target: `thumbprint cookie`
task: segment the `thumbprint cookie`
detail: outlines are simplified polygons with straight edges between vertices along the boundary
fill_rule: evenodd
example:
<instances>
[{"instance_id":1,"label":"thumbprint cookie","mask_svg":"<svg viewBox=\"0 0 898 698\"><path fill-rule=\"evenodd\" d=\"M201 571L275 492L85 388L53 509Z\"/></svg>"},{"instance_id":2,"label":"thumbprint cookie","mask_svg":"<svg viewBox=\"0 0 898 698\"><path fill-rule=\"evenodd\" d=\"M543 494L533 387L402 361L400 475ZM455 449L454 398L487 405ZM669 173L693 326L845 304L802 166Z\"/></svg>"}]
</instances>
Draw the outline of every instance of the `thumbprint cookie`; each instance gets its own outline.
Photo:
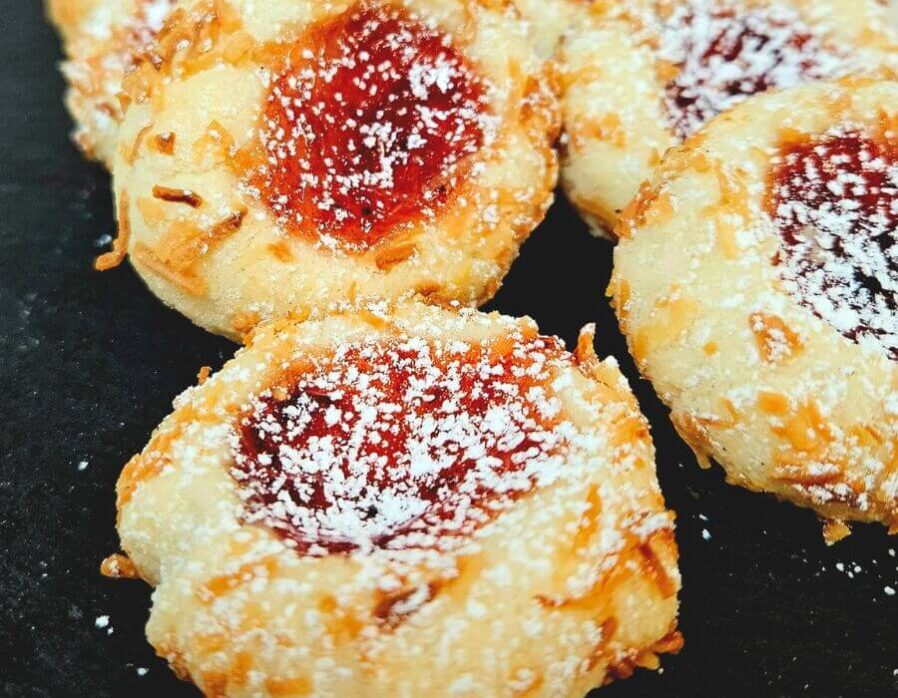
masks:
<instances>
[{"instance_id":1,"label":"thumbprint cookie","mask_svg":"<svg viewBox=\"0 0 898 698\"><path fill-rule=\"evenodd\" d=\"M47 0L48 12L63 38L67 59L62 65L62 71L69 85L66 95L66 103L76 123L72 138L86 155L111 167L116 147L119 124L123 120L126 99L122 91L122 83L127 73L135 68L143 52L153 39L176 4L178 0Z\"/></svg>"},{"instance_id":2,"label":"thumbprint cookie","mask_svg":"<svg viewBox=\"0 0 898 698\"><path fill-rule=\"evenodd\" d=\"M564 189L597 234L609 233L643 181L649 177L663 154L703 125L710 118L758 92L842 77L850 73L891 71L898 60L897 35L886 19L886 9L879 0L684 0L627 0L620 2L594 2L566 36L559 55L562 117L566 131L562 175Z\"/></svg>"},{"instance_id":3,"label":"thumbprint cookie","mask_svg":"<svg viewBox=\"0 0 898 698\"><path fill-rule=\"evenodd\" d=\"M121 238L101 267L113 265L128 252L133 265L156 295L203 327L230 336L242 335L262 320L294 314L308 316L348 300L393 299L412 294L476 305L492 297L519 248L550 205L558 168L552 144L557 134L557 108L541 62L530 49L524 24L512 9L458 0L427 0L348 2L205 0L175 11L140 66L124 82L130 105L122 128L114 173Z\"/></svg>"},{"instance_id":4,"label":"thumbprint cookie","mask_svg":"<svg viewBox=\"0 0 898 698\"><path fill-rule=\"evenodd\" d=\"M819 84L756 97L714 120L668 154L622 219L610 291L637 364L671 409L674 425L704 463L711 457L723 466L731 482L812 508L827 520L830 537L846 534L845 520L877 521L898 529L898 245L898 83L848 78L832 84Z\"/></svg>"},{"instance_id":5,"label":"thumbprint cookie","mask_svg":"<svg viewBox=\"0 0 898 698\"><path fill-rule=\"evenodd\" d=\"M216 375L181 396L144 451L127 464L117 485L118 528L127 558L115 555L103 568L138 574L156 587L146 635L182 678L193 680L208 696L578 695L640 667L657 668L658 654L678 650L682 641L676 629L678 575L672 517L658 488L648 426L614 361L596 359L589 327L572 355L557 339L541 336L532 322L414 303L388 308L385 303L317 320L279 320L257 328L250 343Z\"/></svg>"}]
</instances>

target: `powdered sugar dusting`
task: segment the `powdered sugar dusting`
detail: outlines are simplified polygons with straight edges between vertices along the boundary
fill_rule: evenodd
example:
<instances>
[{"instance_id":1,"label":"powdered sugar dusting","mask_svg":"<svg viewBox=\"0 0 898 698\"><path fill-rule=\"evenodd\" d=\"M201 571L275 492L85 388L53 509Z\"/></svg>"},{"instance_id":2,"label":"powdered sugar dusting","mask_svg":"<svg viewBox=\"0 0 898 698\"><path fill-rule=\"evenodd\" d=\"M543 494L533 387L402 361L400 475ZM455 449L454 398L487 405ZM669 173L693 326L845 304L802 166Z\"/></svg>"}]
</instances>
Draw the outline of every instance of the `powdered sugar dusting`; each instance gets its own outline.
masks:
<instances>
[{"instance_id":1,"label":"powdered sugar dusting","mask_svg":"<svg viewBox=\"0 0 898 698\"><path fill-rule=\"evenodd\" d=\"M286 229L317 239L329 247L364 250L395 229L419 217L432 218L457 185L464 161L492 139L493 119L488 112L487 87L445 35L397 9L385 10L364 6L309 32L304 49L293 51L291 65L271 83L262 130L267 162L253 183Z\"/></svg>"},{"instance_id":2,"label":"powdered sugar dusting","mask_svg":"<svg viewBox=\"0 0 898 698\"><path fill-rule=\"evenodd\" d=\"M390 343L374 339L343 347L298 375L294 386L269 390L254 398L233 434L235 460L231 473L239 484L247 521L273 527L303 554L316 555L357 550L447 549L482 525L522 494L555 480L574 428L559 418L561 407L548 385L561 363L571 360L555 339L536 338L503 345L459 341L435 342L412 337Z\"/></svg>"},{"instance_id":3,"label":"powdered sugar dusting","mask_svg":"<svg viewBox=\"0 0 898 698\"><path fill-rule=\"evenodd\" d=\"M779 269L789 292L817 315L853 341L874 346L898 360L898 247L895 243L898 218L898 148L893 144L880 142L855 130L836 127L817 139L785 146L774 167L769 207L783 240Z\"/></svg>"},{"instance_id":4,"label":"powdered sugar dusting","mask_svg":"<svg viewBox=\"0 0 898 698\"><path fill-rule=\"evenodd\" d=\"M789 88L812 80L832 78L851 71L845 55L818 36L795 12L783 7L756 7L749 9L736 2L714 2L710 0L693 0L678 4L662 26L660 57L678 68L678 75L667 84L665 105L670 123L680 136L687 137L713 116L726 110L753 94L772 88Z\"/></svg>"}]
</instances>

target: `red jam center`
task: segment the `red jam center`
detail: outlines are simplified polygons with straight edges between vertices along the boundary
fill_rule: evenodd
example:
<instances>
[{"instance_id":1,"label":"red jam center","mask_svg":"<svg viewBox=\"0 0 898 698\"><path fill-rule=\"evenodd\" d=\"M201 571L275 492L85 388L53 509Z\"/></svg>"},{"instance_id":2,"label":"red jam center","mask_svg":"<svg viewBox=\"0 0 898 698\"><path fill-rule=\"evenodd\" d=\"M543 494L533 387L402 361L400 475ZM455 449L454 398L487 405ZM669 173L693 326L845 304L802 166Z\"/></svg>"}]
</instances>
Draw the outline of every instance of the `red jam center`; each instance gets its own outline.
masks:
<instances>
[{"instance_id":1,"label":"red jam center","mask_svg":"<svg viewBox=\"0 0 898 698\"><path fill-rule=\"evenodd\" d=\"M271 83L264 116L263 139L268 164L254 182L270 208L289 231L323 242L326 246L359 251L369 248L399 226L435 216L457 186L465 160L485 143L487 103L484 84L444 34L405 15L401 10L361 6L310 32L307 45L296 47L290 54L291 65Z\"/></svg>"},{"instance_id":2,"label":"red jam center","mask_svg":"<svg viewBox=\"0 0 898 698\"><path fill-rule=\"evenodd\" d=\"M560 401L549 396L546 385L566 355L555 339L537 338L493 345L460 342L432 343L413 338L394 344L371 342L339 349L335 355L300 373L290 389L268 391L254 400L235 431L235 458L231 473L239 485L247 521L272 527L303 554L316 555L374 549L441 549L493 518L503 507L556 473L565 440L558 432Z\"/></svg>"},{"instance_id":3,"label":"red jam center","mask_svg":"<svg viewBox=\"0 0 898 698\"><path fill-rule=\"evenodd\" d=\"M831 131L822 137L784 146L772 172L768 206L778 228L782 243L777 262L786 287L796 299L852 341L875 344L894 360L898 360L898 236L898 146L870 138L856 131Z\"/></svg>"},{"instance_id":4,"label":"red jam center","mask_svg":"<svg viewBox=\"0 0 898 698\"><path fill-rule=\"evenodd\" d=\"M669 122L676 133L685 139L711 118L750 96L771 88L786 88L814 80L834 77L845 71L844 60L812 32L791 10L775 8L746 8L702 0L680 4L663 26L661 57L678 67L678 75L666 85L665 105Z\"/></svg>"}]
</instances>

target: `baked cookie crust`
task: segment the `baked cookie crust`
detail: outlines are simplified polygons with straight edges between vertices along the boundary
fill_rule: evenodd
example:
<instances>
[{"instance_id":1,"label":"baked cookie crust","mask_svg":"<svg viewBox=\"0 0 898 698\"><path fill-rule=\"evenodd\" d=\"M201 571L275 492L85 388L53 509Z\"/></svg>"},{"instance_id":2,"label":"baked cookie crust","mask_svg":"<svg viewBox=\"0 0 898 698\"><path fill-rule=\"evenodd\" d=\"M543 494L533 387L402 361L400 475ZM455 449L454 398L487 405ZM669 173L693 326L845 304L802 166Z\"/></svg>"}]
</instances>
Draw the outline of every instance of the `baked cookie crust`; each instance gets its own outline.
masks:
<instances>
[{"instance_id":1,"label":"baked cookie crust","mask_svg":"<svg viewBox=\"0 0 898 698\"><path fill-rule=\"evenodd\" d=\"M898 83L853 78L753 98L714 120L666 156L656 174L622 218L610 292L630 348L640 368L672 411L672 421L703 463L712 458L725 468L729 481L811 508L828 520L879 521L894 530L898 521L898 443L894 265L891 254L898 211Z\"/></svg>"},{"instance_id":2,"label":"baked cookie crust","mask_svg":"<svg viewBox=\"0 0 898 698\"><path fill-rule=\"evenodd\" d=\"M675 623L679 582L672 522L657 485L649 429L614 361L596 359L589 329L572 355L554 338L541 337L532 321L405 303L397 308L377 306L300 324L286 320L264 326L222 371L182 395L143 452L126 465L118 484L118 527L128 559L109 566L132 569L156 587L147 634L157 651L208 694L233 696L366 695L578 695L640 667L657 668L659 653L680 649Z\"/></svg>"},{"instance_id":3,"label":"baked cookie crust","mask_svg":"<svg viewBox=\"0 0 898 698\"><path fill-rule=\"evenodd\" d=\"M139 70L131 73L124 87L130 103L121 132L114 173L122 236L114 263L126 252L153 293L203 327L236 338L265 319L319 314L350 299L395 299L412 293L473 306L492 298L520 247L550 205L558 167L552 146L558 131L556 103L546 80L545 66L531 51L523 24L512 9L452 0L409 0L405 2L202 2L176 11Z\"/></svg>"}]
</instances>

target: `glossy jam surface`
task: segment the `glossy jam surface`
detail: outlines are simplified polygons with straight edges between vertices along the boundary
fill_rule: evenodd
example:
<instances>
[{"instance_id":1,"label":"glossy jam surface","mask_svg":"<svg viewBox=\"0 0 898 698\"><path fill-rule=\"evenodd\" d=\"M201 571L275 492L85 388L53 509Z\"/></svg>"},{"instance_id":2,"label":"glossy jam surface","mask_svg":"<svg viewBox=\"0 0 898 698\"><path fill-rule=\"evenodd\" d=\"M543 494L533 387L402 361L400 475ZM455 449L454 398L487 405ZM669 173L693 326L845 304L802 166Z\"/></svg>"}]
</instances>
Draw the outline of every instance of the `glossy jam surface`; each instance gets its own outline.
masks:
<instances>
[{"instance_id":1,"label":"glossy jam surface","mask_svg":"<svg viewBox=\"0 0 898 698\"><path fill-rule=\"evenodd\" d=\"M485 344L454 341L436 343L415 338L387 344L377 340L341 348L333 355L301 370L287 387L273 389L256 397L235 430L233 475L244 501L246 521L272 527L302 554L316 555L378 549L440 549L449 541L472 533L513 500L553 477L566 443L559 425L560 403L548 386L558 366L571 359L555 340L537 337Z\"/></svg>"},{"instance_id":2,"label":"glossy jam surface","mask_svg":"<svg viewBox=\"0 0 898 698\"><path fill-rule=\"evenodd\" d=\"M397 228L436 216L458 186L467 159L485 144L489 119L485 84L446 35L395 8L389 10L362 5L308 32L290 54L290 65L270 84L261 133L268 163L253 182L272 211L290 232L345 250L364 251Z\"/></svg>"},{"instance_id":3,"label":"glossy jam surface","mask_svg":"<svg viewBox=\"0 0 898 698\"><path fill-rule=\"evenodd\" d=\"M768 208L777 226L782 242L778 260L778 268L788 290L800 302L851 340L876 345L894 359L898 359L898 204L898 145L851 130L834 130L822 136L784 144L770 177Z\"/></svg>"},{"instance_id":4,"label":"glossy jam surface","mask_svg":"<svg viewBox=\"0 0 898 698\"><path fill-rule=\"evenodd\" d=\"M845 61L793 12L783 8L745 8L741 4L694 0L678 4L663 26L661 57L676 67L676 76L667 83L665 105L669 121L675 133L684 138L692 134L711 118L748 97L771 88L784 88L836 76L846 71Z\"/></svg>"}]
</instances>

